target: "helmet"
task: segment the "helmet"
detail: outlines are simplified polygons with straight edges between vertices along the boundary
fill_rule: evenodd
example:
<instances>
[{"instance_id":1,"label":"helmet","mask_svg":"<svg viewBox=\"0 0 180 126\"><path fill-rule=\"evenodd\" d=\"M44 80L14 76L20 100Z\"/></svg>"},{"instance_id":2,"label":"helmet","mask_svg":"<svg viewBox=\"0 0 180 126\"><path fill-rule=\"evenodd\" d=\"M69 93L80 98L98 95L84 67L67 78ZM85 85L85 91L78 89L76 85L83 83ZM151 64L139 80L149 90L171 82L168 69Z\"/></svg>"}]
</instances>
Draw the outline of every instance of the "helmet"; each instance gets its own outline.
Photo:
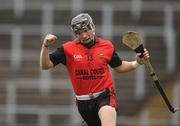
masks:
<instances>
[{"instance_id":1,"label":"helmet","mask_svg":"<svg viewBox=\"0 0 180 126\"><path fill-rule=\"evenodd\" d=\"M82 13L78 15L73 18L71 22L71 27L73 31L74 32L75 32L80 29L87 27L90 27L92 30L92 25L94 25L92 19L90 15L86 13Z\"/></svg>"}]
</instances>

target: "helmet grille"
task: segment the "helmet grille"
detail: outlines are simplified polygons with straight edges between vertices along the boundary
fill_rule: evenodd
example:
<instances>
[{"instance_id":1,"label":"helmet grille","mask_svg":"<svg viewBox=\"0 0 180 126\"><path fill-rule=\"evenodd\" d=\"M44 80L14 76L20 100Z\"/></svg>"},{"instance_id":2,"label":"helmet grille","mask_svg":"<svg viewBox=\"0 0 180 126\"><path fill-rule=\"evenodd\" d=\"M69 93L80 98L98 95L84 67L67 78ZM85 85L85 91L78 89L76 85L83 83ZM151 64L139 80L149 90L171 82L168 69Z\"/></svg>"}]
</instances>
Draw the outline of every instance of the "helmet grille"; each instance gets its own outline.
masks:
<instances>
[{"instance_id":1,"label":"helmet grille","mask_svg":"<svg viewBox=\"0 0 180 126\"><path fill-rule=\"evenodd\" d=\"M84 13L82 13L78 15L72 19L71 23L71 27L73 31L77 31L78 30L86 27L91 24L93 24L92 18L88 15L90 14Z\"/></svg>"}]
</instances>

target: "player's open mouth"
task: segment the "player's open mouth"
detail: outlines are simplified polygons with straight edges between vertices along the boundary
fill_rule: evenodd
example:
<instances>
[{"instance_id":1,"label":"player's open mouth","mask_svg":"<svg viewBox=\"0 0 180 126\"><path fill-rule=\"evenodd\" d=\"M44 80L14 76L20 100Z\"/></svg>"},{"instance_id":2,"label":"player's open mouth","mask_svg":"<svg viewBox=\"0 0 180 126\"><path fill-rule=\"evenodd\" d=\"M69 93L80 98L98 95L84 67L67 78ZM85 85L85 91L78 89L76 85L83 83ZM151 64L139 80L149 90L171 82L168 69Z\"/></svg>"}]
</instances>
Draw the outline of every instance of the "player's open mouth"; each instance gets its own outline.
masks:
<instances>
[{"instance_id":1,"label":"player's open mouth","mask_svg":"<svg viewBox=\"0 0 180 126\"><path fill-rule=\"evenodd\" d=\"M81 41L84 43L87 43L91 41L91 39L89 38Z\"/></svg>"}]
</instances>

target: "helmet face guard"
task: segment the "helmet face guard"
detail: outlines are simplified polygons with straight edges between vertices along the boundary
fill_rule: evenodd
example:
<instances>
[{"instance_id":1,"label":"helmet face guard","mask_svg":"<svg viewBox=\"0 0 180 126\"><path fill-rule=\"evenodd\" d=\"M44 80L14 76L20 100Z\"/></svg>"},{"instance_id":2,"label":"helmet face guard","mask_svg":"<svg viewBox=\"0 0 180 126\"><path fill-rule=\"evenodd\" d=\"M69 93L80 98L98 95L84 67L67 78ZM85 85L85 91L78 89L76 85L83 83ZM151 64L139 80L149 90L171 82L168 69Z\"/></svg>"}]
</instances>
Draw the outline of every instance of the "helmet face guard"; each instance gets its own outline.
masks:
<instances>
[{"instance_id":1,"label":"helmet face guard","mask_svg":"<svg viewBox=\"0 0 180 126\"><path fill-rule=\"evenodd\" d=\"M71 26L73 31L76 31L84 28L88 26L89 25L89 21L87 20L80 22Z\"/></svg>"},{"instance_id":2,"label":"helmet face guard","mask_svg":"<svg viewBox=\"0 0 180 126\"><path fill-rule=\"evenodd\" d=\"M81 29L86 28L86 27L91 30L92 28L93 23L92 19L89 15L89 14L86 13L82 13L78 15L72 19L71 23L71 27L72 31L76 34L77 31Z\"/></svg>"}]
</instances>

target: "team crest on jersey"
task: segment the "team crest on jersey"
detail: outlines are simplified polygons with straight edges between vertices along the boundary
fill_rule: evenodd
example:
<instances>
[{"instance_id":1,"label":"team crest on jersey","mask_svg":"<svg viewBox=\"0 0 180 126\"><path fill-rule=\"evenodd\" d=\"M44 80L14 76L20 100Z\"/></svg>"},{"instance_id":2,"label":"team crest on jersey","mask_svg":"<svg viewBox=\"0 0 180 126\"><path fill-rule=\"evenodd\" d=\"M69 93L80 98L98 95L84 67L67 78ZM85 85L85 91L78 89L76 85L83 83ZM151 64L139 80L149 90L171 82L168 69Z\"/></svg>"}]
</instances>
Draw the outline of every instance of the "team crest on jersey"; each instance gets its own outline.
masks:
<instances>
[{"instance_id":1,"label":"team crest on jersey","mask_svg":"<svg viewBox=\"0 0 180 126\"><path fill-rule=\"evenodd\" d=\"M92 61L93 59L93 54L88 54L87 57L88 61Z\"/></svg>"},{"instance_id":2,"label":"team crest on jersey","mask_svg":"<svg viewBox=\"0 0 180 126\"><path fill-rule=\"evenodd\" d=\"M103 59L104 57L104 52L99 52L99 54L98 54L100 59Z\"/></svg>"},{"instance_id":3,"label":"team crest on jersey","mask_svg":"<svg viewBox=\"0 0 180 126\"><path fill-rule=\"evenodd\" d=\"M75 54L73 55L74 61L81 61L82 59L82 55L78 54Z\"/></svg>"}]
</instances>

